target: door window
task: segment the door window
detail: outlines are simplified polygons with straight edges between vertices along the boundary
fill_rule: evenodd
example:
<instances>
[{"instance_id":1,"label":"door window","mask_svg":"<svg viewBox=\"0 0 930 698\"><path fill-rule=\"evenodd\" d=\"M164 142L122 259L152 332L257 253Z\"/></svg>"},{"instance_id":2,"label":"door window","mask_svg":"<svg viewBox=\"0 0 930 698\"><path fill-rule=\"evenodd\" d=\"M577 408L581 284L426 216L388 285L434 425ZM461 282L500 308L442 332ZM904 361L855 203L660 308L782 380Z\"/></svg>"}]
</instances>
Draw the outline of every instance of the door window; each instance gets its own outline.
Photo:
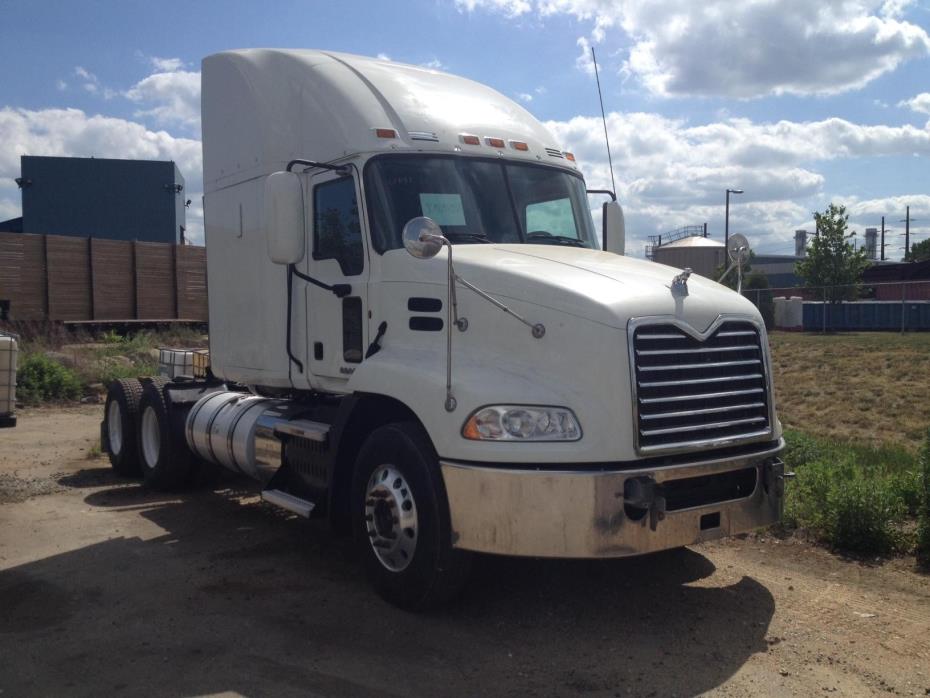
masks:
<instances>
[{"instance_id":1,"label":"door window","mask_svg":"<svg viewBox=\"0 0 930 698\"><path fill-rule=\"evenodd\" d=\"M362 273L364 266L364 252L354 180L350 176L318 184L314 190L313 258L317 260L333 259L338 262L343 273L347 276L354 276Z\"/></svg>"}]
</instances>

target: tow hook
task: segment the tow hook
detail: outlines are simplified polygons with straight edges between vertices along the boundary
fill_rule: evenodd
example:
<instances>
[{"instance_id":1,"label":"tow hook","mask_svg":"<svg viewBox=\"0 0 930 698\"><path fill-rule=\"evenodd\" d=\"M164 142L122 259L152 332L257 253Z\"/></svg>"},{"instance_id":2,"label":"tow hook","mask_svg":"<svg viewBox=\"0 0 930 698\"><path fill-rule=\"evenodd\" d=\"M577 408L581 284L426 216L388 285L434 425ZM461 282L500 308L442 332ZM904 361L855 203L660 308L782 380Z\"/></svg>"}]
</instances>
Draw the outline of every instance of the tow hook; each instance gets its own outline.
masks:
<instances>
[{"instance_id":1,"label":"tow hook","mask_svg":"<svg viewBox=\"0 0 930 698\"><path fill-rule=\"evenodd\" d=\"M627 479L624 484L624 511L631 520L645 522L645 518L648 513L650 529L654 532L657 528L658 522L664 520L666 509L666 500L661 492L661 488L652 477L638 477Z\"/></svg>"},{"instance_id":2,"label":"tow hook","mask_svg":"<svg viewBox=\"0 0 930 698\"><path fill-rule=\"evenodd\" d=\"M790 471L786 472L784 462L779 458L775 458L765 464L763 473L765 490L768 492L774 491L775 495L780 498L784 496L785 490L785 481L796 477L795 473Z\"/></svg>"}]
</instances>

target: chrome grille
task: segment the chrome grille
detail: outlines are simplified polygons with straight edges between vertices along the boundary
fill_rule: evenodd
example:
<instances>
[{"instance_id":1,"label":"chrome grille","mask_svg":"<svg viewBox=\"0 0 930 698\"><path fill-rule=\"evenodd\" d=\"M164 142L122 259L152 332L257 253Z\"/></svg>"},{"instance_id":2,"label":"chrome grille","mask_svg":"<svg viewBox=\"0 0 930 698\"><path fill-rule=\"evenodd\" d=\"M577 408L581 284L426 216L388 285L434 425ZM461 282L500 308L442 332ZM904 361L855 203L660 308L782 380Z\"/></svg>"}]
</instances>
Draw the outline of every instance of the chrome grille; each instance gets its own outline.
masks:
<instances>
[{"instance_id":1,"label":"chrome grille","mask_svg":"<svg viewBox=\"0 0 930 698\"><path fill-rule=\"evenodd\" d=\"M769 392L765 356L759 331L752 322L734 320L724 322L705 340L696 339L674 324L637 325L633 330L631 349L636 393L636 422L640 453L650 453L718 446L766 437L771 433Z\"/></svg>"}]
</instances>

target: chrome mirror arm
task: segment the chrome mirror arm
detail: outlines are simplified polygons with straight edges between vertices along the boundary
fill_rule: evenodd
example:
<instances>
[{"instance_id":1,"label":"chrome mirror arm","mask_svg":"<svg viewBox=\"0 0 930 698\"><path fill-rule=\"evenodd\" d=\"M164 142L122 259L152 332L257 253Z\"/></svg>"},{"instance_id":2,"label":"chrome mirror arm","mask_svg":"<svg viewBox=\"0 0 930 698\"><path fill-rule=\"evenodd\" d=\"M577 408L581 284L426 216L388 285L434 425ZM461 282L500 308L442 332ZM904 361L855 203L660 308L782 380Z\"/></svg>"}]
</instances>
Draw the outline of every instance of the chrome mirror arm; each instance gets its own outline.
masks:
<instances>
[{"instance_id":1,"label":"chrome mirror arm","mask_svg":"<svg viewBox=\"0 0 930 698\"><path fill-rule=\"evenodd\" d=\"M452 329L453 325L463 332L468 329L468 319L458 315L456 283L460 283L502 311L512 316L531 329L533 337L539 339L545 335L546 329L542 323L533 324L503 303L461 277L455 271L453 261L453 245L444 235L424 231L419 234L414 242L425 243L431 242L448 248L447 273L446 366L446 391L445 410L452 413L458 405L452 390Z\"/></svg>"}]
</instances>

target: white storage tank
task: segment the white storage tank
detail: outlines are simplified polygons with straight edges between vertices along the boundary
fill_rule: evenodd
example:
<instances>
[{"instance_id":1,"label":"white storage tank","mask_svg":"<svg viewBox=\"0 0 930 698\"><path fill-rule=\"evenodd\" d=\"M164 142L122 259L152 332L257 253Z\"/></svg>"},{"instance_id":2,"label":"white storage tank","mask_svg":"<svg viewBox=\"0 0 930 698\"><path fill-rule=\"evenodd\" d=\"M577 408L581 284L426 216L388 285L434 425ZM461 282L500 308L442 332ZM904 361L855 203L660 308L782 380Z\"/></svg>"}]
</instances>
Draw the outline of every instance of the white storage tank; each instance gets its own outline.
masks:
<instances>
[{"instance_id":1,"label":"white storage tank","mask_svg":"<svg viewBox=\"0 0 930 698\"><path fill-rule=\"evenodd\" d=\"M15 336L0 331L0 427L13 427L17 423L14 414L16 398L16 380L18 345Z\"/></svg>"},{"instance_id":2,"label":"white storage tank","mask_svg":"<svg viewBox=\"0 0 930 698\"><path fill-rule=\"evenodd\" d=\"M787 304L787 299L784 297L774 297L773 302L774 327L777 329L784 329L786 326Z\"/></svg>"},{"instance_id":3,"label":"white storage tank","mask_svg":"<svg viewBox=\"0 0 930 698\"><path fill-rule=\"evenodd\" d=\"M799 331L803 330L803 299L798 296L791 296L787 303L786 322L787 328L792 330Z\"/></svg>"}]
</instances>

